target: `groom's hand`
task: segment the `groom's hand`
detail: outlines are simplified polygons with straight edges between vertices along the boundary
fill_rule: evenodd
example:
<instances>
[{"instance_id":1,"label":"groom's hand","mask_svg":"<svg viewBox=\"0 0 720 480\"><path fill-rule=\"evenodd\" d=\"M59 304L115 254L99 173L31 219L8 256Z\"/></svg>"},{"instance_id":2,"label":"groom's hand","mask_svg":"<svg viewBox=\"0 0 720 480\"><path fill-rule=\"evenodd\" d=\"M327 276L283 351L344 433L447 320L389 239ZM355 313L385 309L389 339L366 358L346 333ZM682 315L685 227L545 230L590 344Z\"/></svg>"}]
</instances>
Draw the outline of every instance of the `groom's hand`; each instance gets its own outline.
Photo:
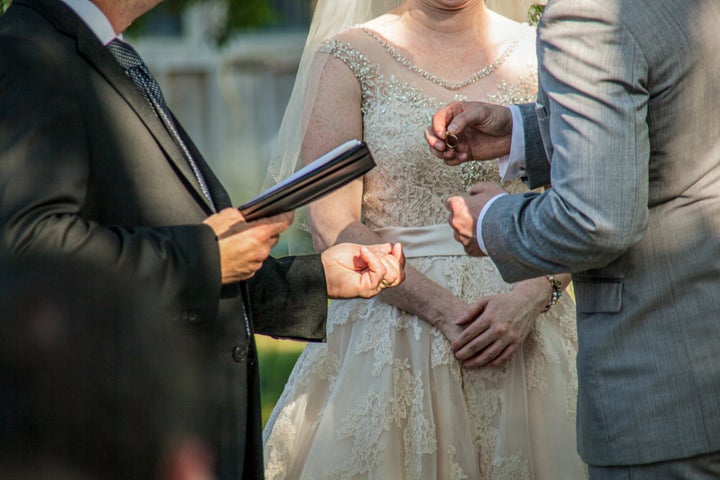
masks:
<instances>
[{"instance_id":1,"label":"groom's hand","mask_svg":"<svg viewBox=\"0 0 720 480\"><path fill-rule=\"evenodd\" d=\"M264 261L269 257L271 249L277 244L280 234L289 228L294 219L294 213L290 212L250 222L246 222L242 214L236 208L227 208L209 217L203 222L212 228L218 240L222 277L222 283L226 284L249 279L262 267Z\"/></svg>"},{"instance_id":2,"label":"groom's hand","mask_svg":"<svg viewBox=\"0 0 720 480\"><path fill-rule=\"evenodd\" d=\"M449 165L457 165L470 160L491 160L510 153L512 134L512 115L508 107L482 102L455 102L437 111L432 118L432 125L426 128L425 137L433 154ZM455 136L450 143L447 132Z\"/></svg>"},{"instance_id":3,"label":"groom's hand","mask_svg":"<svg viewBox=\"0 0 720 480\"><path fill-rule=\"evenodd\" d=\"M477 222L480 214L488 201L499 195L508 193L500 185L489 182L481 182L474 185L470 190L470 196L459 196L449 197L445 203L446 208L450 211L449 222L454 231L454 238L463 245L466 253L471 256L485 256L486 254L480 247L477 236Z\"/></svg>"}]
</instances>

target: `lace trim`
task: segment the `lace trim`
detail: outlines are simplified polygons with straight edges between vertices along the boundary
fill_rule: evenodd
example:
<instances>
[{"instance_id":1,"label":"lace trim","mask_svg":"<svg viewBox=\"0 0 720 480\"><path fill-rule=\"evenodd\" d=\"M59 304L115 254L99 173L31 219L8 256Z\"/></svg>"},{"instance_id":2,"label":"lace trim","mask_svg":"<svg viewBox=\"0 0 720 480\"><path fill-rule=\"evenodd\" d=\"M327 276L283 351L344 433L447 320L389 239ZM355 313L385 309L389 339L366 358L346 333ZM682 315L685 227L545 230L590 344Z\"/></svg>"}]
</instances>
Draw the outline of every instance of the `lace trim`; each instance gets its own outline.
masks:
<instances>
[{"instance_id":1,"label":"lace trim","mask_svg":"<svg viewBox=\"0 0 720 480\"><path fill-rule=\"evenodd\" d=\"M466 192L470 186L478 181L499 181L496 162L469 162L459 168L442 165L429 151L422 135L434 112L449 101L464 100L463 96L456 94L447 101L427 95L415 85L381 73L380 65L370 63L366 56L347 42L331 39L322 43L320 51L331 55L346 64L357 78L361 88L364 138L372 150L378 166L366 176L363 203L363 214L366 224L373 229L391 225L424 226L447 222L447 212L441 199ZM533 101L535 69L528 67L528 74L512 84L501 82L490 98L499 104L507 100ZM396 204L398 198L403 198L405 208L395 209L389 207ZM388 122L388 111L393 111L394 121Z\"/></svg>"},{"instance_id":2,"label":"lace trim","mask_svg":"<svg viewBox=\"0 0 720 480\"><path fill-rule=\"evenodd\" d=\"M377 33L365 27L360 27L360 29L376 41L399 63L411 71L421 76L431 82L446 89L453 91L461 89L490 75L502 65L512 53L519 42L527 33L530 29L523 29L522 34L517 36L510 45L501 54L496 60L475 73L462 82L451 82L444 79L423 69L409 60L393 46Z\"/></svg>"}]
</instances>

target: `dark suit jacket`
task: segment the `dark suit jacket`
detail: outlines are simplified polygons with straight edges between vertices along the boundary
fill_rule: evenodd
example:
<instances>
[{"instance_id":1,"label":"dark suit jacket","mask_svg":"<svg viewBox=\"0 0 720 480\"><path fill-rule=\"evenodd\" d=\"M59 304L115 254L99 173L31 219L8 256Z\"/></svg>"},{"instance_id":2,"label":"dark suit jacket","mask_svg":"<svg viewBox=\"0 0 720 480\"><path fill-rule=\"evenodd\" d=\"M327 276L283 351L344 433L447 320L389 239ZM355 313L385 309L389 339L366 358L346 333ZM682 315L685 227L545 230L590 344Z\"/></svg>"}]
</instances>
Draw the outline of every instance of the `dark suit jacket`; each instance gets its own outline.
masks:
<instances>
[{"instance_id":1,"label":"dark suit jacket","mask_svg":"<svg viewBox=\"0 0 720 480\"><path fill-rule=\"evenodd\" d=\"M268 261L252 280L221 289L218 245L212 230L201 223L211 212L187 163L162 124L131 81L86 25L59 0L15 0L0 22L0 246L14 255L48 253L80 259L125 276L150 291L168 315L159 321L178 321L194 331L206 359L206 384L201 427L218 449L220 478L262 478L260 407L256 360L252 329L269 335L323 340L327 301L322 266L317 255ZM178 122L178 128L203 173L219 210L232 205L228 196ZM246 327L245 315L252 319Z\"/></svg>"}]
</instances>

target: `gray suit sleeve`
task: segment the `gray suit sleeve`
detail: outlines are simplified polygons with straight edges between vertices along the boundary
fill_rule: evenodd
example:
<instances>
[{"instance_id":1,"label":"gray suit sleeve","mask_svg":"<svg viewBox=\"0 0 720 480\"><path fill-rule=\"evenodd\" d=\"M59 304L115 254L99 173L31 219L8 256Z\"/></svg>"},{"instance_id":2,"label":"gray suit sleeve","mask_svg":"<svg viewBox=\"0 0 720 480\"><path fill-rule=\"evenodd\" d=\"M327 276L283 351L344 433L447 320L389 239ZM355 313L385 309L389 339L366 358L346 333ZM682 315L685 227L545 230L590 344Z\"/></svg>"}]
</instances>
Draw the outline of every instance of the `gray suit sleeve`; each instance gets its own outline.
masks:
<instances>
[{"instance_id":1,"label":"gray suit sleeve","mask_svg":"<svg viewBox=\"0 0 720 480\"><path fill-rule=\"evenodd\" d=\"M549 273L582 271L606 265L641 239L647 226L649 137L646 118L648 99L643 83L648 73L647 61L637 49L632 36L612 14L593 1L581 1L583 8L578 8L575 2L555 2L547 8L538 34L541 90L538 96L537 126L551 155L551 189L539 194L507 195L494 202L483 219L483 241L504 278L510 282Z\"/></svg>"}]
</instances>

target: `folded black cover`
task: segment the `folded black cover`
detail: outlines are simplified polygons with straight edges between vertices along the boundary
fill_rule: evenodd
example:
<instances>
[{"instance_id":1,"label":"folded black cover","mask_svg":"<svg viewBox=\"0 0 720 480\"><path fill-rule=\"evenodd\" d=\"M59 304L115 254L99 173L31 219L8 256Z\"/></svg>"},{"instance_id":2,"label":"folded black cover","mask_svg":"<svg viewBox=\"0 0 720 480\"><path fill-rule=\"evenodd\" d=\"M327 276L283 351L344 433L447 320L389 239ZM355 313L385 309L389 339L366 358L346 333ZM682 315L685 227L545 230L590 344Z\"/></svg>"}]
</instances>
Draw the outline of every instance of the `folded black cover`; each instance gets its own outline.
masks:
<instances>
[{"instance_id":1,"label":"folded black cover","mask_svg":"<svg viewBox=\"0 0 720 480\"><path fill-rule=\"evenodd\" d=\"M291 176L239 207L240 211L247 221L275 215L294 210L311 202L345 185L368 172L375 166L375 162L365 142L357 140L351 140L339 146L330 152L304 167Z\"/></svg>"}]
</instances>

